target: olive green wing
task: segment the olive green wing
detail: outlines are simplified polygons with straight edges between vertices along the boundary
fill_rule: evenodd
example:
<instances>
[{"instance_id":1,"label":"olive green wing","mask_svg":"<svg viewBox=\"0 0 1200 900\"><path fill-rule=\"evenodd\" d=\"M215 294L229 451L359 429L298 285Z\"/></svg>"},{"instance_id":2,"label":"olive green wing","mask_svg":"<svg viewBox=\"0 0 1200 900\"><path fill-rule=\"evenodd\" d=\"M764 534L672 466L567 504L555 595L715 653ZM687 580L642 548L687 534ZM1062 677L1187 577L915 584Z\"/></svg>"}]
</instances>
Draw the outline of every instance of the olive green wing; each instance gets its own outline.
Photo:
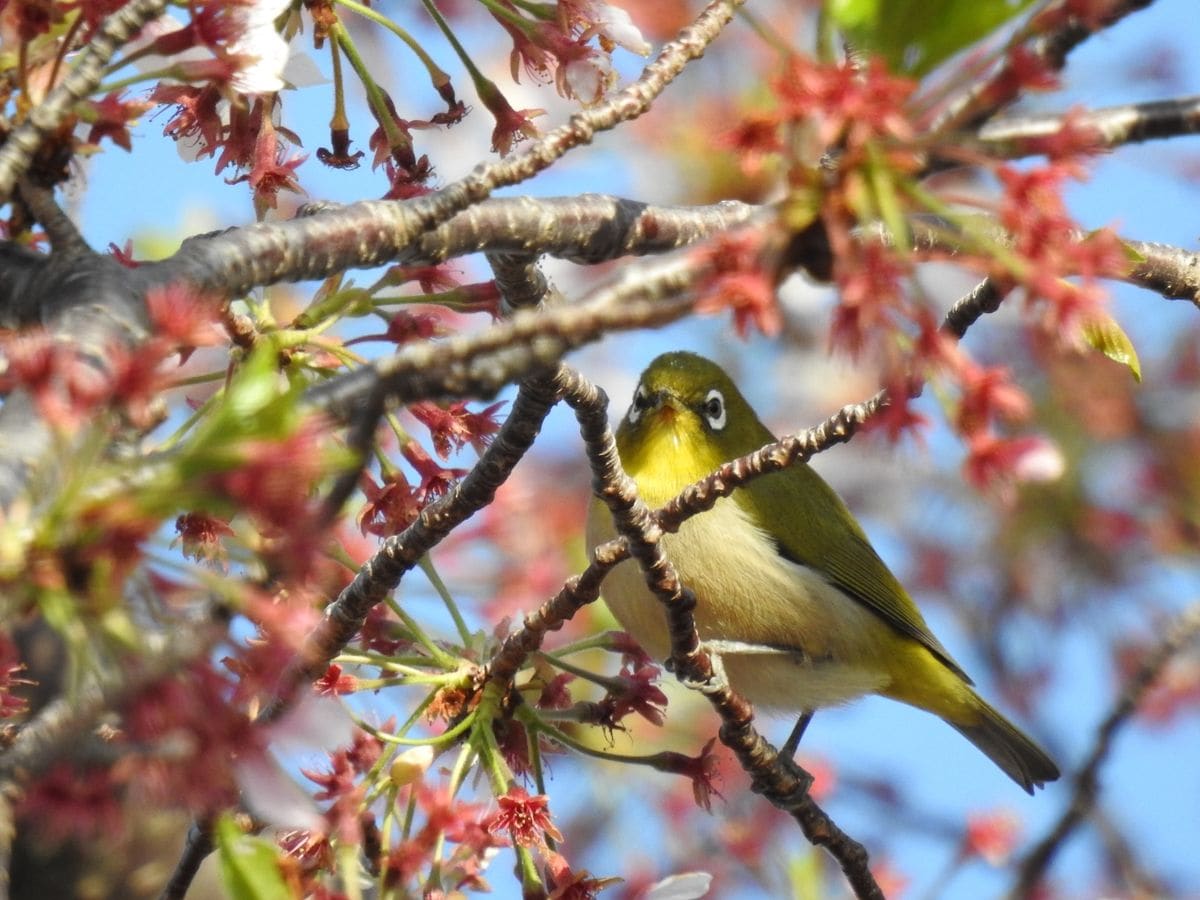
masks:
<instances>
[{"instance_id":1,"label":"olive green wing","mask_svg":"<svg viewBox=\"0 0 1200 900\"><path fill-rule=\"evenodd\" d=\"M917 641L969 684L973 683L928 628L918 608L870 544L869 540L838 495L805 463L754 480L734 493L734 498L774 540L781 556L792 562L819 571L830 582L901 633ZM770 527L765 523L781 523L781 527Z\"/></svg>"}]
</instances>

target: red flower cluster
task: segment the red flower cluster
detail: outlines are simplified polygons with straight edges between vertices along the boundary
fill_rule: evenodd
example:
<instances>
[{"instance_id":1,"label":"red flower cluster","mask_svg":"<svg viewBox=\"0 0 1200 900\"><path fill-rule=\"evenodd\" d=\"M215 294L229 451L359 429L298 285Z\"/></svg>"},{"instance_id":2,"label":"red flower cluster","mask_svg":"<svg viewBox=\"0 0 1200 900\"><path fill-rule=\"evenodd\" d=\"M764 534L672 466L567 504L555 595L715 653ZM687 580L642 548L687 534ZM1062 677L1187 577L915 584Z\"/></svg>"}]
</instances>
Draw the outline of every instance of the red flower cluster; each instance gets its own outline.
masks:
<instances>
[{"instance_id":1,"label":"red flower cluster","mask_svg":"<svg viewBox=\"0 0 1200 900\"><path fill-rule=\"evenodd\" d=\"M1066 345L1084 348L1083 327L1102 318L1105 295L1098 279L1124 274L1130 263L1116 235L1106 229L1083 236L1067 212L1060 191L1067 178L1081 175L1076 165L1068 161L1056 161L1035 169L1021 170L1002 165L997 172L1003 187L998 213L1001 222L1012 237L1013 248L1020 262L1015 266L1006 264L1001 256L989 257L985 262L988 273L1003 283L1017 282L1026 289L1028 304L1042 306L1044 327ZM1069 274L1081 281L1077 284L1064 280Z\"/></svg>"},{"instance_id":2,"label":"red flower cluster","mask_svg":"<svg viewBox=\"0 0 1200 900\"><path fill-rule=\"evenodd\" d=\"M744 233L739 235L722 235L696 253L696 264L712 272L698 286L699 297L694 308L700 313L715 313L725 309L732 310L736 331L743 338L752 326L768 336L776 336L782 328L782 319L777 300L773 267L763 258L761 234Z\"/></svg>"},{"instance_id":3,"label":"red flower cluster","mask_svg":"<svg viewBox=\"0 0 1200 900\"><path fill-rule=\"evenodd\" d=\"M547 838L556 841L562 841L563 837L551 820L549 810L549 798L545 795L530 796L522 787L514 786L503 796L497 798L499 808L488 820L487 825L489 832L509 832L514 843L523 847L546 846Z\"/></svg>"},{"instance_id":4,"label":"red flower cluster","mask_svg":"<svg viewBox=\"0 0 1200 900\"><path fill-rule=\"evenodd\" d=\"M183 807L194 812L210 812L236 803L238 792L231 765L238 757L264 752L264 738L260 729L255 728L248 715L232 702L235 684L206 661L194 663L187 670L151 685L131 700L126 708L123 723L130 750L119 761L117 774L160 802Z\"/></svg>"},{"instance_id":5,"label":"red flower cluster","mask_svg":"<svg viewBox=\"0 0 1200 900\"><path fill-rule=\"evenodd\" d=\"M146 304L154 334L133 349L112 343L101 355L37 331L13 334L0 338L0 349L9 364L0 379L0 394L20 388L29 392L45 422L67 433L94 419L98 412L107 408L121 413L133 426L144 429L152 426L158 417L159 399L171 382L163 364L177 352L186 357L192 347L216 344L221 338L214 325L218 309L211 300L179 285L149 290Z\"/></svg>"},{"instance_id":6,"label":"red flower cluster","mask_svg":"<svg viewBox=\"0 0 1200 900\"><path fill-rule=\"evenodd\" d=\"M660 672L658 666L649 664L635 668L629 665L622 666L620 674L609 680L610 688L600 703L602 713L601 720L607 727L615 727L629 714L636 713L658 727L665 722L664 712L669 699L656 683Z\"/></svg>"},{"instance_id":7,"label":"red flower cluster","mask_svg":"<svg viewBox=\"0 0 1200 900\"><path fill-rule=\"evenodd\" d=\"M911 80L890 74L879 59L870 59L865 68L850 60L834 64L823 64L806 55L793 54L783 71L772 83L773 93L781 103L777 115L781 122L811 123L816 130L816 141L822 148L834 147L850 156L855 156L873 142L882 140L905 144L912 141L914 132L904 109L917 84Z\"/></svg>"}]
</instances>

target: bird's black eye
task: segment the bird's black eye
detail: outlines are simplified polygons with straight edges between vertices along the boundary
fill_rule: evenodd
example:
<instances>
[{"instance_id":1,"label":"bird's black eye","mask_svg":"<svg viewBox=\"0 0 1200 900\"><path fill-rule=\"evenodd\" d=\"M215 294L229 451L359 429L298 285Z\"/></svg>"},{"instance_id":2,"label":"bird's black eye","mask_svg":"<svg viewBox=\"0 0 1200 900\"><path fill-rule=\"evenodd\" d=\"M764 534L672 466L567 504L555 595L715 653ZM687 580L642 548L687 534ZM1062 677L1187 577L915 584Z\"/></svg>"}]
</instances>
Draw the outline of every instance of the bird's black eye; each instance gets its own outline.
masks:
<instances>
[{"instance_id":1,"label":"bird's black eye","mask_svg":"<svg viewBox=\"0 0 1200 900\"><path fill-rule=\"evenodd\" d=\"M713 389L707 394L702 408L704 416L712 429L718 431L724 428L727 420L725 403L723 396L719 390Z\"/></svg>"},{"instance_id":2,"label":"bird's black eye","mask_svg":"<svg viewBox=\"0 0 1200 900\"><path fill-rule=\"evenodd\" d=\"M639 384L635 392L631 406L628 412L628 420L630 424L636 424L640 419L644 411L650 407L651 403L650 396L643 385Z\"/></svg>"}]
</instances>

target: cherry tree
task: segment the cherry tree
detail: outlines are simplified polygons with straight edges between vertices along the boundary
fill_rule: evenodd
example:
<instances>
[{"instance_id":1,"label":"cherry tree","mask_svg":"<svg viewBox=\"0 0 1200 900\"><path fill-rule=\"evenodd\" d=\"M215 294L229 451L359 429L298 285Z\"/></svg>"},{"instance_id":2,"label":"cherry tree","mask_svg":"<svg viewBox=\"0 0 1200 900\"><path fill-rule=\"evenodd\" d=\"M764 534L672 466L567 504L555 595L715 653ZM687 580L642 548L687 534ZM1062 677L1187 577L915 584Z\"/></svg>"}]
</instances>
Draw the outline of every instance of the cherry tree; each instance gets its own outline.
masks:
<instances>
[{"instance_id":1,"label":"cherry tree","mask_svg":"<svg viewBox=\"0 0 1200 900\"><path fill-rule=\"evenodd\" d=\"M1194 892L1195 861L1163 859L1136 820L1138 769L1160 767L1194 789L1197 765L1174 750L1125 759L1116 741L1139 724L1170 741L1200 700L1200 605L1196 604L1198 330L1191 305L1200 305L1200 256L1154 227L1181 206L1127 197L1093 222L1114 159L1157 170L1184 192L1196 158L1136 150L1200 132L1200 105L1169 46L1171 23L1195 31L1182 5L1129 0L628 3L502 0L373 6L355 1L0 0L1 207L0 664L0 884L16 896L450 897L481 890L531 897L890 894L978 885L1020 896ZM1059 757L1063 781L1026 799L934 720L928 749L901 754L918 714L870 706L840 750L818 723L793 761L776 750L779 727L730 689L691 621L694 598L658 541L754 478L812 459L848 498L908 586L995 697ZM651 340L699 343L722 360L783 437L651 510L621 468L611 430ZM250 207L195 233L89 242L78 204L106 192L153 223L168 213L154 173L181 171ZM670 660L651 659L598 602L612 566L635 559L673 634ZM1156 52L1121 72L1155 96L1127 103L1102 67L1077 60L1165 7ZM590 549L581 536L590 487L612 514L620 538Z\"/></svg>"}]
</instances>

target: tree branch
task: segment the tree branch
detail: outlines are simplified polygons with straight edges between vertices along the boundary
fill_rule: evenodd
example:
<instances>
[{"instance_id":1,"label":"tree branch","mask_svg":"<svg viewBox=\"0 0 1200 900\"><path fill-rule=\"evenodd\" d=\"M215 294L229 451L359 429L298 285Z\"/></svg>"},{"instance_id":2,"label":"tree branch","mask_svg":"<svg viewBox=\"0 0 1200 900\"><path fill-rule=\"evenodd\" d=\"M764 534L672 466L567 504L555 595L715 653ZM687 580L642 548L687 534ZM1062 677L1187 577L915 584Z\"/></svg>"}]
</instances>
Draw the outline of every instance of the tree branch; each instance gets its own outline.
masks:
<instances>
[{"instance_id":1,"label":"tree branch","mask_svg":"<svg viewBox=\"0 0 1200 900\"><path fill-rule=\"evenodd\" d=\"M23 179L18 186L18 194L21 201L44 229L54 251L64 258L72 256L83 256L92 252L79 230L55 200L53 189L37 186L28 179Z\"/></svg>"},{"instance_id":2,"label":"tree branch","mask_svg":"<svg viewBox=\"0 0 1200 900\"><path fill-rule=\"evenodd\" d=\"M1168 299L1182 299L1200 306L1200 254L1169 245L1117 237L1137 258L1124 273L1105 277L1148 290ZM956 224L934 216L912 216L907 220L912 233L915 251L928 253L934 251L955 255L971 249L972 245L962 237L963 229ZM972 220L971 227L975 238L1009 246L1013 237L996 223ZM1087 240L1089 234L1079 229L1070 236L1080 242ZM1074 273L1063 271L1062 275L1067 276Z\"/></svg>"},{"instance_id":3,"label":"tree branch","mask_svg":"<svg viewBox=\"0 0 1200 900\"><path fill-rule=\"evenodd\" d=\"M118 48L138 33L145 23L161 14L166 5L165 0L132 0L108 17L84 50L77 55L72 70L44 100L32 108L26 121L10 133L0 149L0 203L10 199L18 180L28 169L33 157L47 136L61 125L75 103L85 98L100 84L105 67Z\"/></svg>"},{"instance_id":4,"label":"tree branch","mask_svg":"<svg viewBox=\"0 0 1200 900\"><path fill-rule=\"evenodd\" d=\"M283 222L252 225L215 235L189 239L172 258L144 266L160 284L184 280L200 291L236 297L255 287L282 282L319 279L349 269L391 264L432 264L476 252L528 254L534 250L543 255L589 264L631 255L648 255L666 252L743 223L757 211L754 206L728 201L702 208L657 207L634 201L597 195L579 197L494 199L469 207L431 229L418 202L365 201Z\"/></svg>"},{"instance_id":5,"label":"tree branch","mask_svg":"<svg viewBox=\"0 0 1200 900\"><path fill-rule=\"evenodd\" d=\"M1200 133L1200 96L1187 97L1057 114L1004 118L983 125L974 142L987 156L1011 159L1042 154L1053 139L1070 131L1087 131L1095 134L1095 142L1089 145L1097 149L1111 149L1124 145Z\"/></svg>"},{"instance_id":6,"label":"tree branch","mask_svg":"<svg viewBox=\"0 0 1200 900\"><path fill-rule=\"evenodd\" d=\"M205 858L213 852L215 845L212 830L213 823L207 819L194 821L188 831L184 849L159 897L159 900L184 900Z\"/></svg>"},{"instance_id":7,"label":"tree branch","mask_svg":"<svg viewBox=\"0 0 1200 900\"><path fill-rule=\"evenodd\" d=\"M1059 819L1046 835L1028 854L1020 865L1017 879L1010 893L1011 898L1029 897L1057 854L1073 831L1083 822L1095 805L1099 791L1099 772L1110 753L1117 733L1129 720L1148 691L1171 658L1200 636L1200 603L1196 603L1185 610L1168 629L1160 644L1146 657L1126 685L1113 708L1098 729L1088 758L1073 778L1073 788L1070 802Z\"/></svg>"},{"instance_id":8,"label":"tree branch","mask_svg":"<svg viewBox=\"0 0 1200 900\"><path fill-rule=\"evenodd\" d=\"M521 309L511 318L479 334L407 346L391 356L314 386L305 399L338 419L346 419L379 383L392 402L404 403L439 395L490 397L504 385L557 362L566 352L598 339L610 331L659 326L688 314L695 301L687 291L709 271L707 265L694 259L674 257L626 267L614 281L595 290L580 304L536 310Z\"/></svg>"}]
</instances>

